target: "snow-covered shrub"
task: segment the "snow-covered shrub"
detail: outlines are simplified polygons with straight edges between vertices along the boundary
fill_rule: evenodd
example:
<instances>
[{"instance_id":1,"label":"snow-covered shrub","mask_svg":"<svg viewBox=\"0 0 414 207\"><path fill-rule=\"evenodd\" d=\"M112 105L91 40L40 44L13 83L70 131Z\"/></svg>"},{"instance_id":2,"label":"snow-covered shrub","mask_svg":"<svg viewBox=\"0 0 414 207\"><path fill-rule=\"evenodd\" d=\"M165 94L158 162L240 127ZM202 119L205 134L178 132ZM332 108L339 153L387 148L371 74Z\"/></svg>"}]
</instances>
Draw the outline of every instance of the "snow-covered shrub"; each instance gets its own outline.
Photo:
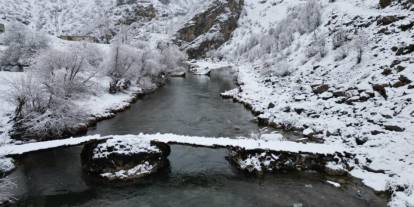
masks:
<instances>
[{"instance_id":1,"label":"snow-covered shrub","mask_svg":"<svg viewBox=\"0 0 414 207\"><path fill-rule=\"evenodd\" d=\"M99 68L103 62L104 57L100 49L97 47L95 45L84 42L83 42L78 45L79 49L83 56L85 57L88 64L94 68Z\"/></svg>"},{"instance_id":2,"label":"snow-covered shrub","mask_svg":"<svg viewBox=\"0 0 414 207\"><path fill-rule=\"evenodd\" d=\"M117 44L113 46L110 56L106 64L107 66L107 73L112 79L110 90L111 93L115 93L122 90L122 88L116 87L119 81L128 81L132 83L138 83L144 90L149 84L152 88L153 83L159 85L167 73L183 69L184 65L184 62L187 58L186 54L179 50L177 46L173 44L162 42L158 43L157 49L149 47L148 44L142 42L138 42L133 46L122 44Z\"/></svg>"},{"instance_id":3,"label":"snow-covered shrub","mask_svg":"<svg viewBox=\"0 0 414 207\"><path fill-rule=\"evenodd\" d=\"M292 8L290 13L288 17L288 19L292 19L296 20L297 26L296 31L302 34L307 33L309 33L313 31L321 25L321 14L322 8L318 0L309 0L303 5L298 6Z\"/></svg>"},{"instance_id":4,"label":"snow-covered shrub","mask_svg":"<svg viewBox=\"0 0 414 207\"><path fill-rule=\"evenodd\" d=\"M75 45L63 50L49 49L44 51L35 59L35 64L31 69L43 86L45 90L49 93L54 100L50 101L56 101L59 99L65 99L70 98L73 94L85 92L91 85L90 81L97 73L94 67L92 67L88 62L95 62L95 58L88 58L85 48L79 45Z\"/></svg>"},{"instance_id":5,"label":"snow-covered shrub","mask_svg":"<svg viewBox=\"0 0 414 207\"><path fill-rule=\"evenodd\" d=\"M321 19L322 7L318 0L310 0L303 4L297 5L289 9L286 17L278 22L264 34L257 33L245 34L250 36L244 43L239 43L237 53L232 55L237 56L245 56L248 60L253 61L266 56L267 55L271 55L275 56L287 48L291 46L295 39L295 35L299 35L315 31L321 24ZM320 45L325 43L319 40L318 45ZM321 50L322 55L324 51L320 48L317 50Z\"/></svg>"},{"instance_id":6,"label":"snow-covered shrub","mask_svg":"<svg viewBox=\"0 0 414 207\"><path fill-rule=\"evenodd\" d=\"M0 66L18 66L21 70L23 66L28 66L30 63L32 57L40 50L48 47L47 38L43 34L29 30L24 26L18 23L10 24L3 38L3 42L8 46L0 58Z\"/></svg>"},{"instance_id":7,"label":"snow-covered shrub","mask_svg":"<svg viewBox=\"0 0 414 207\"><path fill-rule=\"evenodd\" d=\"M114 93L126 88L119 88L118 82L123 81L121 82L126 82L134 80L141 74L143 67L143 55L144 55L143 51L128 45L118 44L114 44L111 49L111 53L106 63L107 67L107 74L111 77L112 81L111 80L109 92Z\"/></svg>"},{"instance_id":8,"label":"snow-covered shrub","mask_svg":"<svg viewBox=\"0 0 414 207\"><path fill-rule=\"evenodd\" d=\"M348 34L346 30L342 28L338 28L336 32L333 34L332 41L333 49L336 49L340 47L345 44L348 40Z\"/></svg>"},{"instance_id":9,"label":"snow-covered shrub","mask_svg":"<svg viewBox=\"0 0 414 207\"><path fill-rule=\"evenodd\" d=\"M320 34L320 33L315 31L312 36L312 40L306 49L306 55L308 58L318 55L323 58L326 54L327 53L326 46L326 42L325 37Z\"/></svg>"},{"instance_id":10,"label":"snow-covered shrub","mask_svg":"<svg viewBox=\"0 0 414 207\"><path fill-rule=\"evenodd\" d=\"M166 70L170 71L183 70L184 68L183 62L187 59L187 54L180 51L179 47L174 44L170 43L164 43L164 42L159 44L158 48L160 49L161 55L161 64L165 65L166 66Z\"/></svg>"},{"instance_id":11,"label":"snow-covered shrub","mask_svg":"<svg viewBox=\"0 0 414 207\"><path fill-rule=\"evenodd\" d=\"M15 115L16 120L23 118L27 114L32 112L43 113L47 110L48 101L48 97L44 90L42 89L41 84L32 74L33 73L28 73L28 74L10 82L11 89L8 95L11 102L16 106Z\"/></svg>"},{"instance_id":12,"label":"snow-covered shrub","mask_svg":"<svg viewBox=\"0 0 414 207\"><path fill-rule=\"evenodd\" d=\"M360 31L353 40L352 45L353 48L356 52L357 64L361 63L362 59L362 57L364 50L368 43L366 42L368 42L367 38L367 34L361 31Z\"/></svg>"},{"instance_id":13,"label":"snow-covered shrub","mask_svg":"<svg viewBox=\"0 0 414 207\"><path fill-rule=\"evenodd\" d=\"M63 49L49 49L42 51L40 55L35 58L35 64L30 67L28 72L24 77L12 84L12 88L10 98L16 104L15 119L15 124L11 134L16 138L54 138L69 135L74 135L75 130L71 132L69 130L78 125L85 118L84 113L73 104L72 100L82 94L87 94L93 84L91 80L98 72L95 67L89 64L88 53L84 46L76 45Z\"/></svg>"},{"instance_id":14,"label":"snow-covered shrub","mask_svg":"<svg viewBox=\"0 0 414 207\"><path fill-rule=\"evenodd\" d=\"M343 46L336 50L336 54L334 58L336 62L337 61L340 61L346 58L347 56L348 58L349 50L348 45L343 45Z\"/></svg>"},{"instance_id":15,"label":"snow-covered shrub","mask_svg":"<svg viewBox=\"0 0 414 207\"><path fill-rule=\"evenodd\" d=\"M273 76L284 77L288 76L292 73L292 69L290 65L285 61L287 60L278 60L276 65L268 65L264 70L263 69L261 74L264 76Z\"/></svg>"}]
</instances>

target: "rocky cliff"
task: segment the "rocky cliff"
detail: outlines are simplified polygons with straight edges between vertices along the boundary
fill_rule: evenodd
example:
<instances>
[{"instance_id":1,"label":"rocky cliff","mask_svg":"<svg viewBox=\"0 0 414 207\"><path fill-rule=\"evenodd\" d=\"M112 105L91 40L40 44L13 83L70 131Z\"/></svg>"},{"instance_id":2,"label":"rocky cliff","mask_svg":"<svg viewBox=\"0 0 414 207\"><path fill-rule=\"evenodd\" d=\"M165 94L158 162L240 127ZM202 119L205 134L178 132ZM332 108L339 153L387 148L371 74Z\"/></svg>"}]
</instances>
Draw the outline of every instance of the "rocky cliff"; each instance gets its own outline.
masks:
<instances>
[{"instance_id":1,"label":"rocky cliff","mask_svg":"<svg viewBox=\"0 0 414 207\"><path fill-rule=\"evenodd\" d=\"M181 29L177 32L177 40L187 52L190 58L194 58L205 57L206 53L211 50L216 49L222 45L225 42L230 39L232 33L237 27L237 23L243 7L243 0L228 0L224 1L216 1L205 11L197 15Z\"/></svg>"}]
</instances>

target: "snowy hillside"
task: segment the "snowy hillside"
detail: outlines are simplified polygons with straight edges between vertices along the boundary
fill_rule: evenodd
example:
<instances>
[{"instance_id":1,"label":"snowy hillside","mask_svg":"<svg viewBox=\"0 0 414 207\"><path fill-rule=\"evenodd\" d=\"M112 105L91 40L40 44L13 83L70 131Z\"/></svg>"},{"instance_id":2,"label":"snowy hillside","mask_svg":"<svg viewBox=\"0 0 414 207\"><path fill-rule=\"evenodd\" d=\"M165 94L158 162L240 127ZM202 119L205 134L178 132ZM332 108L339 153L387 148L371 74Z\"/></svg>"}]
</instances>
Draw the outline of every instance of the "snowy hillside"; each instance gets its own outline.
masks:
<instances>
[{"instance_id":1,"label":"snowy hillside","mask_svg":"<svg viewBox=\"0 0 414 207\"><path fill-rule=\"evenodd\" d=\"M325 149L335 146L351 154L349 160L349 174L360 179L373 190L391 193L390 207L414 206L414 4L413 0L185 0L0 0L0 22L8 28L18 28L16 21L32 30L21 30L34 35L26 35L22 38L14 38L13 45L4 40L0 46L0 68L24 72L0 72L0 142L12 143L8 133L19 127L21 132L33 131L49 135L60 121L64 132L79 121L86 130L89 123L113 116L115 112L125 109L142 90L150 91L164 84L168 75L178 71L182 74L186 55L195 60L189 61L190 72L199 75L207 75L214 69L233 68L237 73L238 88L224 92L222 96L242 103L258 115L258 121L262 124L285 130L299 136L301 141L313 142ZM66 41L56 38L63 35L74 36L88 36L97 39L99 43L79 43ZM67 85L68 68L77 67L85 69ZM29 77L27 69L37 72L36 84L26 83L22 77ZM21 89L10 83L20 79L24 81ZM22 92L11 100L9 92L14 91ZM49 39L37 38L47 32ZM32 99L34 107L28 103L18 104ZM1 34L0 38L7 39L7 34ZM27 133L37 138L39 134ZM22 121L17 125L13 119ZM36 91L35 85L43 88Z\"/></svg>"},{"instance_id":2,"label":"snowy hillside","mask_svg":"<svg viewBox=\"0 0 414 207\"><path fill-rule=\"evenodd\" d=\"M260 118L264 122L281 128L299 130L311 140L329 143L340 143L352 149L358 156L352 174L363 179L366 184L378 190L390 190L394 192L392 206L414 206L413 194L414 182L412 175L414 171L413 135L414 115L414 84L414 55L413 51L414 13L410 4L396 4L383 9L379 8L378 1L345 0L341 1L311 1L307 2L297 0L287 1L270 0L257 2L247 1L238 27L228 43L215 52L216 56L238 64L240 89L236 89L225 94L252 106L253 110L261 113Z\"/></svg>"},{"instance_id":3,"label":"snowy hillside","mask_svg":"<svg viewBox=\"0 0 414 207\"><path fill-rule=\"evenodd\" d=\"M164 34L174 32L187 21L209 5L213 1L189 0L168 1L150 0L137 0L124 3L118 0L77 0L73 1L59 0L2 0L0 7L0 23L12 23L15 21L23 23L27 25L32 29L36 31L42 31L56 36L65 35L90 35L101 39L105 35L113 35L117 33L121 30L121 25L127 24L128 32L141 34L142 30ZM141 24L149 21L149 20L153 20L148 27ZM153 15L152 11L156 12Z\"/></svg>"}]
</instances>

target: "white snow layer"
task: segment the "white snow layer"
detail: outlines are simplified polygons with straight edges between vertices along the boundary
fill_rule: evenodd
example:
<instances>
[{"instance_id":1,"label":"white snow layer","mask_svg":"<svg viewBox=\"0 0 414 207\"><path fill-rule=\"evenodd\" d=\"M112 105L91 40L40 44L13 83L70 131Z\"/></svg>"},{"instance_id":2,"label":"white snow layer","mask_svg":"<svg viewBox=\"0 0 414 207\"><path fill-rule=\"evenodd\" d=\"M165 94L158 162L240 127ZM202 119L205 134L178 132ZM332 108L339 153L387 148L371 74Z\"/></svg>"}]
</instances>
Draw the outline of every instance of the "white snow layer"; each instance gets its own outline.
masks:
<instances>
[{"instance_id":1,"label":"white snow layer","mask_svg":"<svg viewBox=\"0 0 414 207\"><path fill-rule=\"evenodd\" d=\"M128 137L122 136L124 137L116 137L112 139L107 140L105 143L98 144L94 151L93 159L104 158L113 153L116 152L116 154L137 154L145 152L146 153L156 152L160 152L160 151L156 146L152 146L148 140L137 139L137 138L133 136ZM113 152L108 152L107 148L111 148Z\"/></svg>"},{"instance_id":2,"label":"white snow layer","mask_svg":"<svg viewBox=\"0 0 414 207\"><path fill-rule=\"evenodd\" d=\"M277 151L283 151L300 153L333 154L337 152L344 152L344 148L334 145L327 145L311 143L300 143L288 141L281 141L277 138L269 140L259 140L244 138L239 138L209 137L191 136L171 134L141 134L137 135L113 135L105 136L95 135L58 140L40 142L18 145L8 145L0 146L0 156L19 155L40 150L56 148L66 146L73 146L82 144L89 141L110 139L107 142L115 146L120 141L125 141L129 145L137 144L132 151L137 151L151 149L149 146L149 141L155 141L173 144L186 144L207 147L240 147L248 150L257 149L263 149ZM275 136L280 137L276 133Z\"/></svg>"}]
</instances>

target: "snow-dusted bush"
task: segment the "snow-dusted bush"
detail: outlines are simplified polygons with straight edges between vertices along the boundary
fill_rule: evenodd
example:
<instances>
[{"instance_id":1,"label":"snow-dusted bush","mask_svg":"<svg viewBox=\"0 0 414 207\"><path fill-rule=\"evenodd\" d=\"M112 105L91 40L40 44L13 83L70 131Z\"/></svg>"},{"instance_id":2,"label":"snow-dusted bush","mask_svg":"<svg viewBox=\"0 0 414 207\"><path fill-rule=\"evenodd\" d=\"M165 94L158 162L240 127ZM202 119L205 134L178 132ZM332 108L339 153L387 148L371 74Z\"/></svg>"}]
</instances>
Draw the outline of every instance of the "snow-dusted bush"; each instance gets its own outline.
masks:
<instances>
[{"instance_id":1,"label":"snow-dusted bush","mask_svg":"<svg viewBox=\"0 0 414 207\"><path fill-rule=\"evenodd\" d=\"M262 76L273 76L284 77L288 76L292 73L292 69L290 65L285 61L287 60L278 60L276 65L270 65L270 64L267 66L261 72Z\"/></svg>"},{"instance_id":2,"label":"snow-dusted bush","mask_svg":"<svg viewBox=\"0 0 414 207\"><path fill-rule=\"evenodd\" d=\"M249 60L254 61L260 58L270 55L274 57L280 55L286 49L290 47L295 40L296 36L313 32L321 25L322 5L316 0L310 0L305 2L307 3L300 4L288 9L288 13L286 17L278 22L264 34L256 33L244 34L249 36L245 41L237 44L237 51L233 54L234 58L238 58L239 56L243 56ZM315 47L314 49L321 52L321 56L324 55L323 45L324 41L315 41ZM216 53L219 55L226 55L224 54Z\"/></svg>"},{"instance_id":3,"label":"snow-dusted bush","mask_svg":"<svg viewBox=\"0 0 414 207\"><path fill-rule=\"evenodd\" d=\"M48 47L47 38L43 34L29 30L24 26L18 23L10 24L3 38L3 42L8 46L0 58L0 65L5 66L16 66L21 67L29 65L32 57L40 50Z\"/></svg>"},{"instance_id":4,"label":"snow-dusted bush","mask_svg":"<svg viewBox=\"0 0 414 207\"><path fill-rule=\"evenodd\" d=\"M87 94L93 83L91 80L98 72L90 63L91 61L95 63L96 58L88 56L89 52L87 47L75 44L68 48L60 49L49 49L42 51L40 55L35 58L35 64L30 67L26 75L13 83L10 98L16 106L15 117L15 126L12 133L15 137L30 138L47 138L74 135L67 131L77 125L85 118L84 113L73 104L72 99L82 94Z\"/></svg>"},{"instance_id":5,"label":"snow-dusted bush","mask_svg":"<svg viewBox=\"0 0 414 207\"><path fill-rule=\"evenodd\" d=\"M49 49L44 51L35 59L35 64L31 69L43 86L45 90L49 93L54 100L52 101L56 101L59 99L66 99L71 97L75 93L81 93L86 91L91 85L90 80L95 76L97 72L93 66L90 63L96 64L96 58L88 56L89 52L83 46L75 45L63 50Z\"/></svg>"},{"instance_id":6,"label":"snow-dusted bush","mask_svg":"<svg viewBox=\"0 0 414 207\"><path fill-rule=\"evenodd\" d=\"M345 44L348 40L348 35L347 31L343 28L338 28L336 32L333 34L332 41L333 49L337 49L338 48Z\"/></svg>"},{"instance_id":7,"label":"snow-dusted bush","mask_svg":"<svg viewBox=\"0 0 414 207\"><path fill-rule=\"evenodd\" d=\"M112 48L110 56L106 64L107 66L107 73L112 79L109 92L114 93L127 88L130 83L138 83L141 87L145 89L150 85L152 89L153 84L158 85L162 78L170 72L179 70L184 68L184 61L188 58L176 45L163 42L158 43L157 48L152 48L148 46L148 44L142 42L138 42L133 46L122 44L115 44ZM127 85L123 84L120 85L119 82L128 83Z\"/></svg>"},{"instance_id":8,"label":"snow-dusted bush","mask_svg":"<svg viewBox=\"0 0 414 207\"><path fill-rule=\"evenodd\" d=\"M28 74L10 82L11 90L9 93L9 100L16 106L15 115L15 120L21 119L28 114L32 112L43 113L47 111L48 105L48 97L44 90L42 89L40 81L33 77L32 73Z\"/></svg>"},{"instance_id":9,"label":"snow-dusted bush","mask_svg":"<svg viewBox=\"0 0 414 207\"><path fill-rule=\"evenodd\" d=\"M311 0L303 4L290 8L287 17L279 22L276 27L269 30L269 35L273 37L277 45L276 49L279 50L285 49L285 48L290 46L294 39L294 34L297 32L301 34L308 33L313 31L318 28L321 23L321 7L320 3L316 0ZM264 43L264 47L269 47L267 44L271 42L265 38L265 41L260 44ZM269 49L266 50L269 51Z\"/></svg>"},{"instance_id":10,"label":"snow-dusted bush","mask_svg":"<svg viewBox=\"0 0 414 207\"><path fill-rule=\"evenodd\" d=\"M107 67L107 73L111 78L112 80L110 84L109 93L115 93L123 89L126 89L132 80L135 80L140 74L142 70L143 66L143 55L144 55L143 51L128 45L120 44L114 44L111 49L110 56L105 64Z\"/></svg>"},{"instance_id":11,"label":"snow-dusted bush","mask_svg":"<svg viewBox=\"0 0 414 207\"><path fill-rule=\"evenodd\" d=\"M352 46L353 48L356 52L357 64L361 63L362 59L362 57L364 50L368 43L367 36L368 35L364 32L360 31L359 32L354 38L352 42Z\"/></svg>"},{"instance_id":12,"label":"snow-dusted bush","mask_svg":"<svg viewBox=\"0 0 414 207\"><path fill-rule=\"evenodd\" d=\"M185 66L183 65L184 61L188 58L186 53L181 52L179 48L179 47L174 44L170 43L160 43L158 47L160 49L162 58L161 59L161 64L165 65L166 66L166 70L170 71L183 70Z\"/></svg>"},{"instance_id":13,"label":"snow-dusted bush","mask_svg":"<svg viewBox=\"0 0 414 207\"><path fill-rule=\"evenodd\" d=\"M298 6L292 8L288 17L288 19L293 19L297 25L296 31L302 34L306 33L309 33L313 31L321 25L321 13L322 9L320 4L318 0L309 0L303 5Z\"/></svg>"},{"instance_id":14,"label":"snow-dusted bush","mask_svg":"<svg viewBox=\"0 0 414 207\"><path fill-rule=\"evenodd\" d=\"M337 48L336 53L334 59L336 61L340 61L346 58L346 56L347 58L349 53L349 49L348 45L345 45L341 46L338 50Z\"/></svg>"},{"instance_id":15,"label":"snow-dusted bush","mask_svg":"<svg viewBox=\"0 0 414 207\"><path fill-rule=\"evenodd\" d=\"M326 41L324 36L320 33L316 31L315 31L312 36L312 39L309 45L307 46L306 51L306 55L308 58L318 55L321 57L325 57L326 53L327 53L326 46Z\"/></svg>"}]
</instances>

